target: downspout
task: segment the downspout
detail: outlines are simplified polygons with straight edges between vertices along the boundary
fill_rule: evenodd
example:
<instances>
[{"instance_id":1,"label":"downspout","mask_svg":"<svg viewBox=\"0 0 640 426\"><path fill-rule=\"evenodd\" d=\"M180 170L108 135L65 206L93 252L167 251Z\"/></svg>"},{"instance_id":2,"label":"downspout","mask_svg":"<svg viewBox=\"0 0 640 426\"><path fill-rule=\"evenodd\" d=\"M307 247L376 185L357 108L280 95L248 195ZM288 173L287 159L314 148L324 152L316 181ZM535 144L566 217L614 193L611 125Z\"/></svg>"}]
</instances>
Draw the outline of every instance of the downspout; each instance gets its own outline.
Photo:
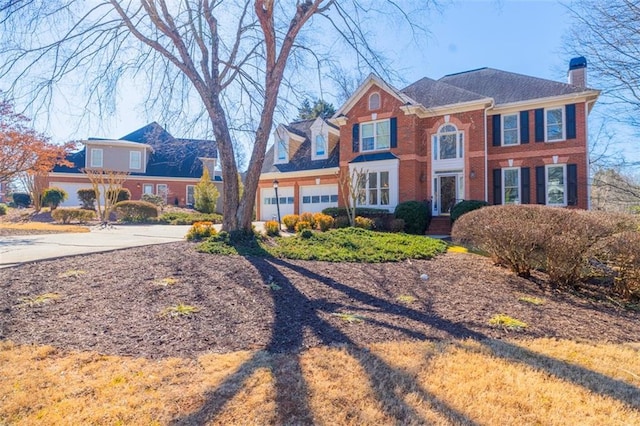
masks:
<instances>
[{"instance_id":1,"label":"downspout","mask_svg":"<svg viewBox=\"0 0 640 426\"><path fill-rule=\"evenodd\" d=\"M588 127L589 113L590 111L589 104L595 104L596 100L585 101L585 140L586 144L585 149L586 160L587 170L587 210L591 211L591 190L592 182L589 150L590 152L589 136L588 132L589 126Z\"/></svg>"},{"instance_id":2,"label":"downspout","mask_svg":"<svg viewBox=\"0 0 640 426\"><path fill-rule=\"evenodd\" d=\"M495 106L493 98L490 105L484 109L484 123L483 121L484 129L484 201L489 203L488 196L488 132L487 115L487 111Z\"/></svg>"}]
</instances>

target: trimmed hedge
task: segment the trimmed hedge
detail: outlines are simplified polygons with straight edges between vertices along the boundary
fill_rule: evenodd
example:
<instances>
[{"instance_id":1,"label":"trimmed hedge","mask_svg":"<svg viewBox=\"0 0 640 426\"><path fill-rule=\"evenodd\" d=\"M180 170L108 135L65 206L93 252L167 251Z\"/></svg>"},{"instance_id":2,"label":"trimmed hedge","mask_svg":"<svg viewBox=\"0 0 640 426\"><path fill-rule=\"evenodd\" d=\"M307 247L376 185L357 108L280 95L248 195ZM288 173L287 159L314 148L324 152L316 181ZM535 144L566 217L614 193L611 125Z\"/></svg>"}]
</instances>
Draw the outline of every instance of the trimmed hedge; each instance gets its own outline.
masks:
<instances>
[{"instance_id":1,"label":"trimmed hedge","mask_svg":"<svg viewBox=\"0 0 640 426\"><path fill-rule=\"evenodd\" d=\"M45 189L42 194L42 203L43 205L51 207L51 210L55 210L59 205L62 202L68 198L67 192L60 188L55 187L51 187Z\"/></svg>"},{"instance_id":2,"label":"trimmed hedge","mask_svg":"<svg viewBox=\"0 0 640 426\"><path fill-rule=\"evenodd\" d=\"M32 201L31 196L27 193L13 193L12 196L13 202L16 206L17 207L28 207L31 205Z\"/></svg>"},{"instance_id":3,"label":"trimmed hedge","mask_svg":"<svg viewBox=\"0 0 640 426\"><path fill-rule=\"evenodd\" d=\"M450 212L450 219L452 224L462 215L471 211L479 209L483 207L491 205L485 201L481 200L464 200L455 204L452 208Z\"/></svg>"},{"instance_id":4,"label":"trimmed hedge","mask_svg":"<svg viewBox=\"0 0 640 426\"><path fill-rule=\"evenodd\" d=\"M127 201L131 199L131 193L128 189L124 188L117 188L119 189L107 190L107 198L111 199L111 193L112 195L113 191L117 191L117 196L116 203L121 203L119 202Z\"/></svg>"},{"instance_id":5,"label":"trimmed hedge","mask_svg":"<svg viewBox=\"0 0 640 426\"><path fill-rule=\"evenodd\" d=\"M82 188L77 190L77 195L82 204L81 208L85 209L94 210L95 208L96 194L94 188Z\"/></svg>"},{"instance_id":6,"label":"trimmed hedge","mask_svg":"<svg viewBox=\"0 0 640 426\"><path fill-rule=\"evenodd\" d=\"M59 223L66 224L76 221L80 223L84 223L93 220L95 217L95 212L91 210L76 208L58 208L51 213L53 219Z\"/></svg>"},{"instance_id":7,"label":"trimmed hedge","mask_svg":"<svg viewBox=\"0 0 640 426\"><path fill-rule=\"evenodd\" d=\"M431 219L431 210L429 206L429 203L416 201L407 201L397 205L394 214L395 218L404 220L405 224L404 231L410 234L424 235L429 226Z\"/></svg>"},{"instance_id":8,"label":"trimmed hedge","mask_svg":"<svg viewBox=\"0 0 640 426\"><path fill-rule=\"evenodd\" d=\"M125 222L146 222L158 216L158 209L154 204L142 201L122 201L115 204L113 210L116 214L118 220Z\"/></svg>"}]
</instances>

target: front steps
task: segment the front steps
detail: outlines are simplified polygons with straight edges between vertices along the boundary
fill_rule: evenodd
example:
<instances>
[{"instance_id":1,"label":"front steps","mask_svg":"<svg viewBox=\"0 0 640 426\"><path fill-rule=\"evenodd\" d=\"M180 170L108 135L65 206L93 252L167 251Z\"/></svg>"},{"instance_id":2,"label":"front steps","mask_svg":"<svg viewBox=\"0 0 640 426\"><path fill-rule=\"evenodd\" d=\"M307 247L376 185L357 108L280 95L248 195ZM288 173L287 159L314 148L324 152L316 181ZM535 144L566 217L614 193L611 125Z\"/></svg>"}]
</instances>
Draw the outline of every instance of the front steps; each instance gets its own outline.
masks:
<instances>
[{"instance_id":1,"label":"front steps","mask_svg":"<svg viewBox=\"0 0 640 426\"><path fill-rule=\"evenodd\" d=\"M428 235L451 235L451 222L449 216L434 216L432 219L428 229L426 233Z\"/></svg>"}]
</instances>

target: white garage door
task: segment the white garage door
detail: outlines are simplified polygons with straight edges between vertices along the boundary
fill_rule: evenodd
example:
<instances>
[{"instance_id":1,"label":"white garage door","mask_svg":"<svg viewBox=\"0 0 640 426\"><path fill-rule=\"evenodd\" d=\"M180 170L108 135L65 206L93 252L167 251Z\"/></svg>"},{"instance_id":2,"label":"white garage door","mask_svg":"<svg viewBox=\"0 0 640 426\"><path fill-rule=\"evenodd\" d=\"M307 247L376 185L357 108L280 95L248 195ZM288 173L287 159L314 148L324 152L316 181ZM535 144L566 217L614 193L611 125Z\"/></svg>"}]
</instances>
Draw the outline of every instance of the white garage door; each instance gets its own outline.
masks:
<instances>
[{"instance_id":1,"label":"white garage door","mask_svg":"<svg viewBox=\"0 0 640 426\"><path fill-rule=\"evenodd\" d=\"M308 212L313 213L321 212L325 208L338 206L338 185L314 185L312 186L302 186L300 189L300 213Z\"/></svg>"},{"instance_id":2,"label":"white garage door","mask_svg":"<svg viewBox=\"0 0 640 426\"><path fill-rule=\"evenodd\" d=\"M275 194L275 190L272 188L266 188L261 190L261 215L260 220L266 221L267 220L277 220L277 206ZM280 212L281 217L285 216L285 215L294 213L294 187L278 187L278 193Z\"/></svg>"},{"instance_id":3,"label":"white garage door","mask_svg":"<svg viewBox=\"0 0 640 426\"><path fill-rule=\"evenodd\" d=\"M91 184L89 182L85 183L54 182L53 182L48 186L60 188L67 192L68 198L64 202L59 205L62 207L80 207L82 203L78 198L77 193L77 189L84 189L91 188Z\"/></svg>"}]
</instances>

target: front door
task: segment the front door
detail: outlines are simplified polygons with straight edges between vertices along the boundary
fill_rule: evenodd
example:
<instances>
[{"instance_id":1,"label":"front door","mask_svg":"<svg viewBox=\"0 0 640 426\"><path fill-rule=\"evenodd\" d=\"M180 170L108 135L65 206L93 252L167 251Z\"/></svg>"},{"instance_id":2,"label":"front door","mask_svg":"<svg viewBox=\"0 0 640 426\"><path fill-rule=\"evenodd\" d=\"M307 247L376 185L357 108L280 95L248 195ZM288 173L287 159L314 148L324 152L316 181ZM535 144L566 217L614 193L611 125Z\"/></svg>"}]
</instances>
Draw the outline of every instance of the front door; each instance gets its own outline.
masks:
<instances>
[{"instance_id":1,"label":"front door","mask_svg":"<svg viewBox=\"0 0 640 426\"><path fill-rule=\"evenodd\" d=\"M434 212L438 215L449 215L452 207L461 199L462 178L462 174L447 174L437 176L436 180L437 188L437 206Z\"/></svg>"}]
</instances>

